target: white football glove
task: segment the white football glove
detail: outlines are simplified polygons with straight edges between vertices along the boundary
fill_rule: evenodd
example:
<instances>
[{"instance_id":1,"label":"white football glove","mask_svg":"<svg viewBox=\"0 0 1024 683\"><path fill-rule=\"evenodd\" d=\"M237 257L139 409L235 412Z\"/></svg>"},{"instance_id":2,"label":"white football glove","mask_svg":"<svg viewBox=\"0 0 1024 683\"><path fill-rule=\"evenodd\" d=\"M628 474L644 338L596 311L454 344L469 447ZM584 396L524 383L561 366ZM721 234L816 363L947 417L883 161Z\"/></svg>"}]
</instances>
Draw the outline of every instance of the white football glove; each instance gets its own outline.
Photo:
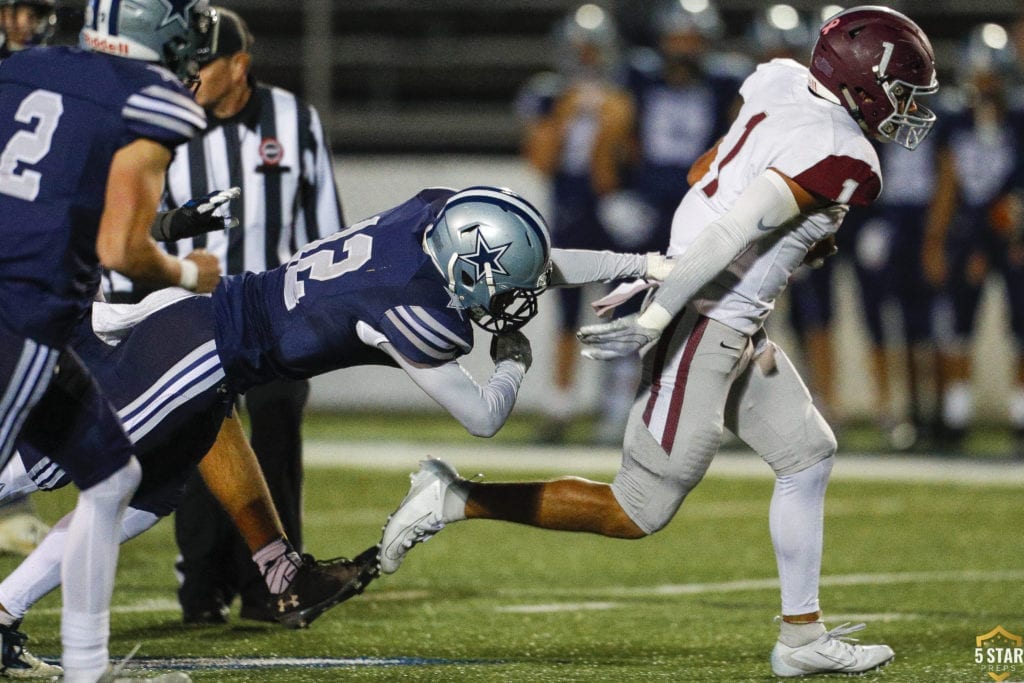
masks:
<instances>
[{"instance_id":1,"label":"white football glove","mask_svg":"<svg viewBox=\"0 0 1024 683\"><path fill-rule=\"evenodd\" d=\"M632 314L609 322L582 327L577 333L577 338L585 347L581 352L584 357L596 360L607 360L642 352L657 342L661 335L660 330L645 327L637 323L638 314Z\"/></svg>"},{"instance_id":2,"label":"white football glove","mask_svg":"<svg viewBox=\"0 0 1024 683\"><path fill-rule=\"evenodd\" d=\"M491 341L490 354L495 365L506 360L516 362L522 365L526 372L532 364L532 352L530 342L524 334L518 331L494 334Z\"/></svg>"}]
</instances>

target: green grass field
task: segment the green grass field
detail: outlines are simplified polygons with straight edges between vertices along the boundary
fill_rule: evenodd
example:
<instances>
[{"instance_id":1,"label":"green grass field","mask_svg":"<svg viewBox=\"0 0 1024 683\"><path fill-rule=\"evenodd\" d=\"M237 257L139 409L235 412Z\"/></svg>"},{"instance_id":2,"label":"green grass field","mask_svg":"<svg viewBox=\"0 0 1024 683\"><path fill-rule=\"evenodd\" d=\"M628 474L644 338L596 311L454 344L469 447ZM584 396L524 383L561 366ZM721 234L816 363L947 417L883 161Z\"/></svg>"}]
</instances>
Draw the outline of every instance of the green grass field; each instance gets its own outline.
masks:
<instances>
[{"instance_id":1,"label":"green grass field","mask_svg":"<svg viewBox=\"0 0 1024 683\"><path fill-rule=\"evenodd\" d=\"M773 681L767 658L775 638L778 597L767 520L771 478L708 476L666 530L640 542L541 531L497 522L470 522L453 525L412 553L399 573L375 581L364 594L329 611L305 632L233 619L227 627L184 627L176 605L172 524L167 520L123 548L112 617L112 656L121 657L139 643L138 666L186 668L195 681ZM829 489L822 599L829 625L867 621L863 642L887 642L897 651L895 663L870 678L881 681L991 681L985 666L974 664L975 638L1000 625L1015 635L1024 633L1024 516L1021 486L910 483L835 477ZM408 476L395 469L315 466L307 468L306 517L307 549L320 557L355 554L377 541L382 523L407 490ZM59 595L50 595L23 622L31 650L48 658L59 655ZM50 522L73 504L73 491L36 496L41 512ZM551 477L551 472L506 472L498 458L486 471L488 480ZM445 455L443 444L410 448L409 469L421 454ZM331 426L314 425L311 431L318 440L337 433ZM607 481L611 470L574 473ZM0 569L10 570L17 559L4 556ZM1023 666L1006 680L1024 680Z\"/></svg>"}]
</instances>

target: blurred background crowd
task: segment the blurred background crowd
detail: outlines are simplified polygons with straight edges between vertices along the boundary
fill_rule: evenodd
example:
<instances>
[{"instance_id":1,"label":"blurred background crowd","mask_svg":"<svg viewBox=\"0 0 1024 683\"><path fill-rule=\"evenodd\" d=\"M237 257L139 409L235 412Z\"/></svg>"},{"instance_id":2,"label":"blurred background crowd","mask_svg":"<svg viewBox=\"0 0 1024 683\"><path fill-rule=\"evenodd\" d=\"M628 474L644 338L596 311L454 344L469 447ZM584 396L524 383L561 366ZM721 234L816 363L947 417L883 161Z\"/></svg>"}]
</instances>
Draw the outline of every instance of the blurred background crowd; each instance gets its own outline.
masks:
<instances>
[{"instance_id":1,"label":"blurred background crowd","mask_svg":"<svg viewBox=\"0 0 1024 683\"><path fill-rule=\"evenodd\" d=\"M820 26L843 6L816 2L781 4L739 0L627 0L586 3L545 0L290 0L228 0L223 3L245 16L256 37L254 74L261 80L293 90L318 108L336 155L468 155L519 160L543 181L555 245L636 251L665 249L674 208L687 188L687 169L724 131L737 104L740 83L762 61L779 57L805 61ZM914 18L934 40L941 90L929 105L939 112L939 125L914 154L895 146L879 146L885 185L879 202L868 210L852 211L839 234L839 253L821 267L800 273L784 299L777 333L791 337L813 394L839 430L856 418L870 423L894 450L959 451L975 424L995 425L1006 434L1012 455L1024 456L1024 15L1018 0L908 0L888 4ZM585 406L598 415L586 440L618 444L637 378L637 364L627 360L607 367L591 396L582 400L573 332L587 318L587 294L558 292L550 362L535 366L536 373L550 373L537 440L564 442ZM837 311L856 312L863 332L868 414L851 415L838 385L848 340L837 339ZM51 43L74 43L82 20L81 3L70 0L4 0L0 5L35 5L56 33ZM1009 355L1007 389L979 409L977 372L992 353ZM997 292L1001 326L987 350L976 347L979 309ZM855 286L836 287L838 272Z\"/></svg>"}]
</instances>

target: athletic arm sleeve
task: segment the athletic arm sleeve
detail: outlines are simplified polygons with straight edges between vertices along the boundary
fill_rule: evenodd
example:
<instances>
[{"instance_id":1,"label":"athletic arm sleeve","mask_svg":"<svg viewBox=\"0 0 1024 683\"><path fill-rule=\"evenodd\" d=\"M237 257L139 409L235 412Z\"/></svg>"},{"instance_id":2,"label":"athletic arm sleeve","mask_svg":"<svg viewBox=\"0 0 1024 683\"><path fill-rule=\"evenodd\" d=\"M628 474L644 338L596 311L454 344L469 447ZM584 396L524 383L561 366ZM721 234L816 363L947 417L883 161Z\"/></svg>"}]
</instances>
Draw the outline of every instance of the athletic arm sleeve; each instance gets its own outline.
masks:
<instances>
[{"instance_id":1,"label":"athletic arm sleeve","mask_svg":"<svg viewBox=\"0 0 1024 683\"><path fill-rule=\"evenodd\" d=\"M624 279L644 278L647 273L647 256L643 254L628 254L604 251L552 248L551 253L552 270L549 283L552 286L578 286L593 282L603 282Z\"/></svg>"},{"instance_id":2,"label":"athletic arm sleeve","mask_svg":"<svg viewBox=\"0 0 1024 683\"><path fill-rule=\"evenodd\" d=\"M701 288L723 270L752 243L801 214L797 202L782 176L769 169L749 184L729 211L707 226L676 261L675 265L660 287L652 303L637 320L638 324L651 329L663 330Z\"/></svg>"},{"instance_id":3,"label":"athletic arm sleeve","mask_svg":"<svg viewBox=\"0 0 1024 683\"><path fill-rule=\"evenodd\" d=\"M412 364L387 341L377 346L394 359L419 387L454 417L474 436L491 437L504 425L514 407L519 389L525 375L525 369L520 363L508 360L498 362L486 385L482 386L455 360L434 367L423 367Z\"/></svg>"}]
</instances>

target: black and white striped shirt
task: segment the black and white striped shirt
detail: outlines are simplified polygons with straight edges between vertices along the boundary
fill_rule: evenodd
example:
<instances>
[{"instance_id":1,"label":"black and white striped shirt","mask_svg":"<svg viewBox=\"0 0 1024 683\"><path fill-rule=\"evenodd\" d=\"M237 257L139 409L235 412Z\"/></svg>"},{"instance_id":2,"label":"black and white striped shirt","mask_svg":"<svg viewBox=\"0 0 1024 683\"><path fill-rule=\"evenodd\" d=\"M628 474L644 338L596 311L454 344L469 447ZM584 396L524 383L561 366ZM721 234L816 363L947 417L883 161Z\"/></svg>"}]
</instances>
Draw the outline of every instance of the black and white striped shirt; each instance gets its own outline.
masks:
<instances>
[{"instance_id":1,"label":"black and white striped shirt","mask_svg":"<svg viewBox=\"0 0 1024 683\"><path fill-rule=\"evenodd\" d=\"M210 116L207 133L177 148L170 166L162 209L174 209L194 197L234 186L242 187L242 197L231 201L229 213L239 220L239 227L186 239L163 246L172 254L183 256L200 247L219 257L225 275L246 271L259 272L279 266L303 245L343 228L343 216L334 180L332 157L316 110L302 102L293 94L280 88L254 83L251 97L240 113L223 121ZM133 296L131 282L115 273L109 277L113 300L134 300L145 294L137 285Z\"/></svg>"}]
</instances>

